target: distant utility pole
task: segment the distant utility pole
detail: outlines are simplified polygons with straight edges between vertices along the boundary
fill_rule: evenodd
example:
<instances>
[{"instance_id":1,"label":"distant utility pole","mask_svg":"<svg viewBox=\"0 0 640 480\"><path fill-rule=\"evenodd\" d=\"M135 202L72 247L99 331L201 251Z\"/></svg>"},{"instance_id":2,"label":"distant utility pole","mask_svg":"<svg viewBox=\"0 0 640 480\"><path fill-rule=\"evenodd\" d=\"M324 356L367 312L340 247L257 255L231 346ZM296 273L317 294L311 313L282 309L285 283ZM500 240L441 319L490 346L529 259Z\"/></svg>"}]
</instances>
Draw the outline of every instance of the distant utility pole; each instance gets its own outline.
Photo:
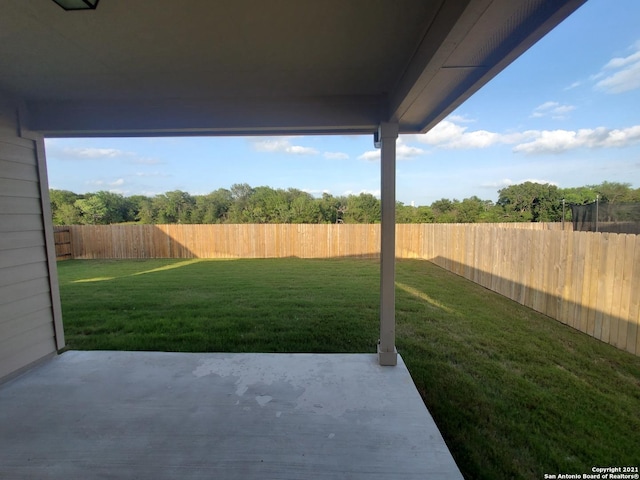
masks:
<instances>
[{"instance_id":1,"label":"distant utility pole","mask_svg":"<svg viewBox=\"0 0 640 480\"><path fill-rule=\"evenodd\" d=\"M563 197L562 202L562 229L564 232L565 228L565 200Z\"/></svg>"}]
</instances>

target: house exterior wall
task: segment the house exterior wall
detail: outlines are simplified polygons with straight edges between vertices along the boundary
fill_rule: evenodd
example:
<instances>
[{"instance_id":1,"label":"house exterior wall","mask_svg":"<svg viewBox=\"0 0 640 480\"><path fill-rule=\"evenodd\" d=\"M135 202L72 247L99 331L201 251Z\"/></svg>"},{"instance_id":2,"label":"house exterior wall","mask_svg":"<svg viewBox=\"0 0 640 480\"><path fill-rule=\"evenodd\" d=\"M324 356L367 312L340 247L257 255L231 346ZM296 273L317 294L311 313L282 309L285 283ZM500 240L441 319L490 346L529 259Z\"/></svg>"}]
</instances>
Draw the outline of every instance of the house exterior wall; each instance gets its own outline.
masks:
<instances>
[{"instance_id":1,"label":"house exterior wall","mask_svg":"<svg viewBox=\"0 0 640 480\"><path fill-rule=\"evenodd\" d=\"M50 220L47 216L49 205L43 138L34 135L30 138L21 133L16 105L0 96L0 381L16 374L30 365L56 353L64 344L57 286L57 273L55 265L55 252L52 263L50 251L54 248Z\"/></svg>"}]
</instances>

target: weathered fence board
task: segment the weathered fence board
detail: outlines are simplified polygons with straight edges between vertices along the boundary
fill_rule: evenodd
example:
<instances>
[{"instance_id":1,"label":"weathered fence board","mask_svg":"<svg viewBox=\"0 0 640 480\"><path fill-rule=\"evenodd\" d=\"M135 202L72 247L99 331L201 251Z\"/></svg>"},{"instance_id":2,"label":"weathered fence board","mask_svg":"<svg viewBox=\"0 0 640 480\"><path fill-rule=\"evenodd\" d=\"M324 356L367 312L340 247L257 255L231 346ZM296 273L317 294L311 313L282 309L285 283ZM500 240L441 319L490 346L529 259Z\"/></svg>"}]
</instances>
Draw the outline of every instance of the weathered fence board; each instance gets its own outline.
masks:
<instances>
[{"instance_id":1,"label":"weathered fence board","mask_svg":"<svg viewBox=\"0 0 640 480\"><path fill-rule=\"evenodd\" d=\"M60 227L56 226L54 229L54 239L56 255L57 260L64 260L72 258L72 250L70 228L68 227Z\"/></svg>"}]
</instances>

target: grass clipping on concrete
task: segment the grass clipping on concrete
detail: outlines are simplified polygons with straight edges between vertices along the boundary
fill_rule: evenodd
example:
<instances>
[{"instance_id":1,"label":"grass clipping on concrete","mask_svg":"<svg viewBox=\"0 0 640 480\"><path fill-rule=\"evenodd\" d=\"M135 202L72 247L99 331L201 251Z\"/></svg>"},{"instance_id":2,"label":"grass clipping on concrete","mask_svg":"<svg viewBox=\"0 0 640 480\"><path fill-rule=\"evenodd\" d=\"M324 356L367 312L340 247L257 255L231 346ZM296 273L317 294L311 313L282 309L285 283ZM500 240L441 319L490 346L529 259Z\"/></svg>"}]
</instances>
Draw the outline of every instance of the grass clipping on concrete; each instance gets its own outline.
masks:
<instances>
[{"instance_id":1,"label":"grass clipping on concrete","mask_svg":"<svg viewBox=\"0 0 640 480\"><path fill-rule=\"evenodd\" d=\"M545 473L590 473L593 466L638 466L640 456L640 359L596 340L425 261L403 259L397 263L397 345L426 404L432 414L465 478L543 478ZM375 352L379 325L379 269L377 261L357 259L313 260L289 259L239 260L193 260L97 261L66 261L58 264L66 337L70 349L247 352Z\"/></svg>"}]
</instances>

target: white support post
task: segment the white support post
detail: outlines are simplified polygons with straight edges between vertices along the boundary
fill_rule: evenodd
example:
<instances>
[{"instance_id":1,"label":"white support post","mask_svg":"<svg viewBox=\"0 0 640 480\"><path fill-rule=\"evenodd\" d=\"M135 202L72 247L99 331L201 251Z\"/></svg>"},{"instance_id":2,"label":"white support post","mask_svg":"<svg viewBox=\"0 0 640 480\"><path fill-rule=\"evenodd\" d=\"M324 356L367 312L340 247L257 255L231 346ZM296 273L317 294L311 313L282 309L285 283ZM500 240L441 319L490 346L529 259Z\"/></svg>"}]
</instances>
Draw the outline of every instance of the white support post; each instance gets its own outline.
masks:
<instances>
[{"instance_id":1,"label":"white support post","mask_svg":"<svg viewBox=\"0 0 640 480\"><path fill-rule=\"evenodd\" d=\"M395 347L395 218L396 196L396 142L398 135L398 123L380 123L377 137L381 150L381 210L382 214L381 229L380 289L380 337L378 345L378 357L380 365L387 366L395 366L397 362L397 351Z\"/></svg>"}]
</instances>

